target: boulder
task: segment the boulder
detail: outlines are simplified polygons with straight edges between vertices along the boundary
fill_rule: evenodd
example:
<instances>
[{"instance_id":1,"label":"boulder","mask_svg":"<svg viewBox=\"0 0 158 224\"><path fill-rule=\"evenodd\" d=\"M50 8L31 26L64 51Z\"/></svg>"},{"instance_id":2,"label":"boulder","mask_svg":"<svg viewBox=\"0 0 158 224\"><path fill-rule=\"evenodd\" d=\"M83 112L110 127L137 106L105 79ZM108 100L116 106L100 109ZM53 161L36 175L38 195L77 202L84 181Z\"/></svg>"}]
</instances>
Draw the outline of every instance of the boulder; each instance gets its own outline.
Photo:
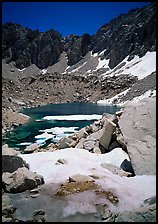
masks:
<instances>
[{"instance_id":1,"label":"boulder","mask_svg":"<svg viewBox=\"0 0 158 224\"><path fill-rule=\"evenodd\" d=\"M106 119L104 123L103 130L103 134L101 136L99 140L99 144L103 147L102 152L106 152L108 150L109 144L111 140L112 135L116 129L116 124L111 121L108 119Z\"/></svg>"},{"instance_id":2,"label":"boulder","mask_svg":"<svg viewBox=\"0 0 158 224\"><path fill-rule=\"evenodd\" d=\"M98 144L101 134L102 136L103 131L102 129L98 131L93 133L88 136L87 137L83 143L84 150L85 149L89 151L92 151Z\"/></svg>"},{"instance_id":3,"label":"boulder","mask_svg":"<svg viewBox=\"0 0 158 224\"><path fill-rule=\"evenodd\" d=\"M9 148L7 144L6 144L2 146L2 155L10 155L14 156L19 154L20 153L12 148Z\"/></svg>"},{"instance_id":4,"label":"boulder","mask_svg":"<svg viewBox=\"0 0 158 224\"><path fill-rule=\"evenodd\" d=\"M96 146L95 148L94 146L93 153L100 154L101 154L101 152L100 148Z\"/></svg>"},{"instance_id":5,"label":"boulder","mask_svg":"<svg viewBox=\"0 0 158 224\"><path fill-rule=\"evenodd\" d=\"M69 148L71 144L73 141L72 139L67 138L63 138L59 141L58 145L58 149L60 149Z\"/></svg>"},{"instance_id":6,"label":"boulder","mask_svg":"<svg viewBox=\"0 0 158 224\"><path fill-rule=\"evenodd\" d=\"M26 163L21 157L12 155L2 155L2 173L5 172L13 173L15 171L19 168L26 167L28 168L28 164L26 164Z\"/></svg>"},{"instance_id":7,"label":"boulder","mask_svg":"<svg viewBox=\"0 0 158 224\"><path fill-rule=\"evenodd\" d=\"M32 172L25 167L21 168L18 168L15 172L11 173L7 172L3 173L2 177L2 181L3 187L6 192L15 193L23 192L27 190L30 190L38 186L39 185L44 184L44 181L42 176L38 175L37 174Z\"/></svg>"},{"instance_id":8,"label":"boulder","mask_svg":"<svg viewBox=\"0 0 158 224\"><path fill-rule=\"evenodd\" d=\"M131 162L126 159L121 163L120 168L122 168L124 171L129 172L134 176L135 176L135 175Z\"/></svg>"},{"instance_id":9,"label":"boulder","mask_svg":"<svg viewBox=\"0 0 158 224\"><path fill-rule=\"evenodd\" d=\"M127 151L127 146L122 135L123 134L118 134L116 140L117 138L117 141L121 146L123 150Z\"/></svg>"},{"instance_id":10,"label":"boulder","mask_svg":"<svg viewBox=\"0 0 158 224\"><path fill-rule=\"evenodd\" d=\"M100 128L100 126L98 125L96 125L95 121L94 123L90 125L92 133L95 132L97 132Z\"/></svg>"},{"instance_id":11,"label":"boulder","mask_svg":"<svg viewBox=\"0 0 158 224\"><path fill-rule=\"evenodd\" d=\"M119 123L120 128L127 146L127 150L129 155L132 166L136 175L156 175L156 98L148 98L144 99L137 103L128 103L124 109L123 113L120 118Z\"/></svg>"},{"instance_id":12,"label":"boulder","mask_svg":"<svg viewBox=\"0 0 158 224\"><path fill-rule=\"evenodd\" d=\"M77 144L76 144L75 148L82 148L83 150L83 147L84 149L83 144L85 140L84 138L81 138Z\"/></svg>"},{"instance_id":13,"label":"boulder","mask_svg":"<svg viewBox=\"0 0 158 224\"><path fill-rule=\"evenodd\" d=\"M80 141L81 138L85 138L89 135L88 134L85 130L85 128L80 129L77 133L77 136Z\"/></svg>"},{"instance_id":14,"label":"boulder","mask_svg":"<svg viewBox=\"0 0 158 224\"><path fill-rule=\"evenodd\" d=\"M118 120L117 116L114 114L115 115L107 113L103 113L102 119L103 125L105 123L107 119L112 122L116 124L117 124Z\"/></svg>"},{"instance_id":15,"label":"boulder","mask_svg":"<svg viewBox=\"0 0 158 224\"><path fill-rule=\"evenodd\" d=\"M94 178L93 178L89 176L79 174L75 174L77 175L74 175L70 177L69 178L69 182L82 182L91 181L95 181Z\"/></svg>"},{"instance_id":16,"label":"boulder","mask_svg":"<svg viewBox=\"0 0 158 224\"><path fill-rule=\"evenodd\" d=\"M34 143L30 145L25 148L24 151L26 153L32 153L34 151L39 149L40 145L38 143Z\"/></svg>"}]
</instances>

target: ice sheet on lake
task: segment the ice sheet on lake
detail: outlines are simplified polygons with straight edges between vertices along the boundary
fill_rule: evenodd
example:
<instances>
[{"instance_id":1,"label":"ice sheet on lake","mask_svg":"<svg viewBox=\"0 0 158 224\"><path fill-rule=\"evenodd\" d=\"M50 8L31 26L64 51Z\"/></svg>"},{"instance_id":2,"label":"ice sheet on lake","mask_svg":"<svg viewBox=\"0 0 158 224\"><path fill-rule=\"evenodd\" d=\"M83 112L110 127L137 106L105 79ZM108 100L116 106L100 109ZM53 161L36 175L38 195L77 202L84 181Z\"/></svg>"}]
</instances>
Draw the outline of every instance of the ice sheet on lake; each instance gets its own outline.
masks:
<instances>
[{"instance_id":1,"label":"ice sheet on lake","mask_svg":"<svg viewBox=\"0 0 158 224\"><path fill-rule=\"evenodd\" d=\"M71 121L75 120L79 120L77 121L82 120L97 120L101 118L103 116L101 115L95 114L89 115L85 115L81 114L83 115L68 115L52 116L46 116L42 118L45 120L73 120Z\"/></svg>"}]
</instances>

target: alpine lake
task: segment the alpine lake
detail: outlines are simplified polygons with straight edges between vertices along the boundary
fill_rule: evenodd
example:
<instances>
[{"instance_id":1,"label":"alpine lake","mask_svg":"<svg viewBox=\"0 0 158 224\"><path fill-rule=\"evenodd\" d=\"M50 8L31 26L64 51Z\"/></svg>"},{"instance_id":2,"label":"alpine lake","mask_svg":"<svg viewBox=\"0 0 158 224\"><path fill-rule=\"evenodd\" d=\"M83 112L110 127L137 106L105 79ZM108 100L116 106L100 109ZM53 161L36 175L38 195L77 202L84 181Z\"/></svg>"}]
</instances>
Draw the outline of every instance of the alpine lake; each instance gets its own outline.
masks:
<instances>
[{"instance_id":1,"label":"alpine lake","mask_svg":"<svg viewBox=\"0 0 158 224\"><path fill-rule=\"evenodd\" d=\"M94 103L76 102L71 103L51 104L37 107L27 108L20 111L22 113L29 116L30 118L28 122L10 131L5 134L3 142L7 144L11 147L22 152L26 147L28 145L35 143L35 142L45 147L52 142L54 143L58 142L61 138L66 137L70 135L84 127L91 124L96 120L102 117L102 113L108 113L113 114L121 109L121 107L117 106L106 105Z\"/></svg>"}]
</instances>

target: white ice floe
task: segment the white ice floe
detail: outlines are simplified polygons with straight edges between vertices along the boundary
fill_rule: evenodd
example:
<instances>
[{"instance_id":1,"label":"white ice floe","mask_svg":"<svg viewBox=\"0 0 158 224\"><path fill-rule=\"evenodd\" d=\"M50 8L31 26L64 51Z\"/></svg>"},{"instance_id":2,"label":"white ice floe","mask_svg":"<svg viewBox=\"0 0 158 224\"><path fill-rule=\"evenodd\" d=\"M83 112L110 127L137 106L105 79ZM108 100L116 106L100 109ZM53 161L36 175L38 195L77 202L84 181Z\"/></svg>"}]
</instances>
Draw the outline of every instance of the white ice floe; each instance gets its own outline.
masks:
<instances>
[{"instance_id":1,"label":"white ice floe","mask_svg":"<svg viewBox=\"0 0 158 224\"><path fill-rule=\"evenodd\" d=\"M156 175L146 176L146 175L131 177L122 177L118 175L112 173L108 170L100 165L103 163L110 163L118 166L122 163L124 159L128 159L128 155L120 148L117 148L106 154L97 154L91 153L86 150L82 149L70 148L59 150L52 152L42 152L30 154L22 154L18 156L22 157L30 166L30 170L39 174L43 176L46 184L52 183L52 188L54 182L59 184L67 181L69 177L76 174L89 175L94 175L99 177L99 179L95 179L96 184L106 191L110 191L119 198L119 202L115 205L105 198L103 196L99 198L93 198L89 195L95 193L89 192L82 192L82 199L80 194L77 195L78 199L77 202L83 203L86 197L91 197L87 200L93 199L96 203L105 204L113 211L120 211L131 210L135 208L140 207L145 199L152 197L156 195ZM65 211L67 215L72 213L70 207L75 208L71 205L75 205L73 200L68 206ZM66 164L61 164L57 163L59 158L66 160ZM90 204L94 203L92 200Z\"/></svg>"},{"instance_id":2,"label":"white ice floe","mask_svg":"<svg viewBox=\"0 0 158 224\"><path fill-rule=\"evenodd\" d=\"M33 143L31 142L24 142L16 144L18 146L24 146L31 145Z\"/></svg>"},{"instance_id":3,"label":"white ice floe","mask_svg":"<svg viewBox=\"0 0 158 224\"><path fill-rule=\"evenodd\" d=\"M72 133L77 132L78 128L79 127L55 127L53 128L41 130L38 131L40 132L44 132L56 134L64 134L65 132L69 133L74 132Z\"/></svg>"},{"instance_id":4,"label":"white ice floe","mask_svg":"<svg viewBox=\"0 0 158 224\"><path fill-rule=\"evenodd\" d=\"M35 136L36 140L37 138L36 143L41 144L45 143L45 141L49 140L47 139L51 139L56 135L50 134L49 135L46 131L45 133Z\"/></svg>"},{"instance_id":5,"label":"white ice floe","mask_svg":"<svg viewBox=\"0 0 158 224\"><path fill-rule=\"evenodd\" d=\"M52 116L46 116L41 119L48 120L69 120L73 121L74 120L79 120L77 121L82 120L97 120L101 118L102 116L103 115L94 114L90 115L68 115Z\"/></svg>"},{"instance_id":6,"label":"white ice floe","mask_svg":"<svg viewBox=\"0 0 158 224\"><path fill-rule=\"evenodd\" d=\"M72 135L73 134L78 131L78 127L55 127L53 128L41 130L39 130L39 132L43 132L45 133L35 136L36 140L37 138L36 143L40 144L44 144L48 139L52 139L53 142L57 142L61 139Z\"/></svg>"}]
</instances>

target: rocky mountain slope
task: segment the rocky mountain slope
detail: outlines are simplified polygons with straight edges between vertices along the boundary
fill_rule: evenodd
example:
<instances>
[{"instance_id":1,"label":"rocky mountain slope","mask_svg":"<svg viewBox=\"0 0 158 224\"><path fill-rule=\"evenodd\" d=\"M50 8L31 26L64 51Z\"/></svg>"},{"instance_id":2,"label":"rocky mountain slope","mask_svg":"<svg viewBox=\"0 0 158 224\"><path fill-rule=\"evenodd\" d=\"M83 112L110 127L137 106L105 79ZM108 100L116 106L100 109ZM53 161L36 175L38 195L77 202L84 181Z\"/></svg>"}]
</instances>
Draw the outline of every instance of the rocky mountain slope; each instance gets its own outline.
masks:
<instances>
[{"instance_id":1,"label":"rocky mountain slope","mask_svg":"<svg viewBox=\"0 0 158 224\"><path fill-rule=\"evenodd\" d=\"M67 52L68 61L68 65L76 64L79 61L91 50L93 54L102 51L106 49L101 58L110 59L108 67L113 68L127 56L129 55L129 60L134 57L134 55L144 56L147 51L155 51L156 38L156 12L155 5L152 4L141 9L135 9L130 11L126 14L123 14L112 20L109 24L105 24L99 29L95 35L91 36L87 33L82 36L72 35L64 37L58 32L54 30L50 30L46 32L41 32L37 30L32 30L26 27L24 27L18 24L8 23L2 26L2 57L8 62L15 61L16 67L22 69L32 64L33 64L42 69L54 64L59 60L60 56L63 51Z\"/></svg>"}]
</instances>

